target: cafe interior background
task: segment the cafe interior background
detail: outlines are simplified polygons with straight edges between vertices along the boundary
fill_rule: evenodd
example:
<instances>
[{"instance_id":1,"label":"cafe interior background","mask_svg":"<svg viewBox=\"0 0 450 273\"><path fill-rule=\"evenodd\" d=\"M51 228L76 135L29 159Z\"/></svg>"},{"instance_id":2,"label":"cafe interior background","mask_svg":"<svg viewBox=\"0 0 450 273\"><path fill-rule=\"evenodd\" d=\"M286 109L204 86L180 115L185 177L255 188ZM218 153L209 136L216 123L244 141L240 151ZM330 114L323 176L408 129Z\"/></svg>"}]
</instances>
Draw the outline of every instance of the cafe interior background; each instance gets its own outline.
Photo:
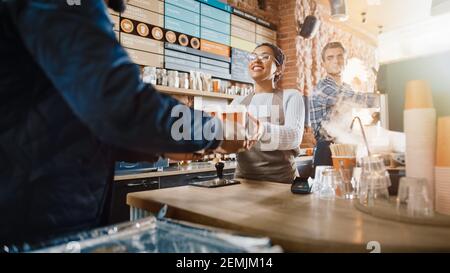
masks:
<instances>
[{"instance_id":1,"label":"cafe interior background","mask_svg":"<svg viewBox=\"0 0 450 273\"><path fill-rule=\"evenodd\" d=\"M392 173L405 176L404 155L408 148L405 142L405 109L405 89L420 89L432 94L432 104L427 107L435 109L436 119L450 115L450 75L448 67L450 58L450 0L315 0L247 0L211 1L177 0L130 0L126 12L119 14L110 10L118 40L127 50L134 62L141 66L144 81L157 85L160 91L174 96L185 103L199 109L229 104L234 97L248 94L253 88L253 83L247 72L245 56L259 43L270 42L277 44L287 56L285 72L281 82L281 88L298 90L307 100L318 81L326 75L322 66L321 51L325 44L332 41L340 41L347 50L348 63L343 78L356 91L380 94L380 107L372 109L357 107L351 109L352 117L359 116L364 123L372 150L396 155L401 158L391 158L389 164L394 164L397 169ZM219 159L210 157L200 162L175 162L163 159L156 163L140 162L117 162L111 220L111 225L138 219L143 215L149 216L144 210L131 210L127 204L127 194L135 192L157 191L186 185L191 177L212 178L216 172L211 162L216 163ZM319 23L314 36L305 38L300 35L307 17L314 15ZM215 251L237 250L218 244L218 238L210 239L209 250ZM225 162L224 176L232 174L233 154L220 159ZM449 143L446 135L432 145L442 145L431 153L433 157ZM440 131L449 130L448 118L438 122L442 127L430 136L436 139ZM181 251L201 251L192 241L181 247ZM304 141L302 148L303 156L310 156L310 145ZM172 174L156 175L167 168L179 168ZM167 223L160 223L159 232L171 233L165 229ZM92 243L92 234L86 233L82 237ZM448 155L441 155L441 161L448 165ZM141 226L151 228L154 223L141 222ZM373 123L373 113L379 113L379 120ZM441 212L450 216L450 209L443 207ZM178 226L179 231L187 232L185 226ZM359 135L359 143L364 151L364 143ZM250 246L258 245L256 241L248 241ZM84 244L85 251L93 244ZM119 241L123 238L118 235L114 239ZM117 251L130 251L126 247ZM158 172L146 172L155 168ZM56 252L68 249L56 248ZM272 247L264 250L277 250Z\"/></svg>"}]
</instances>

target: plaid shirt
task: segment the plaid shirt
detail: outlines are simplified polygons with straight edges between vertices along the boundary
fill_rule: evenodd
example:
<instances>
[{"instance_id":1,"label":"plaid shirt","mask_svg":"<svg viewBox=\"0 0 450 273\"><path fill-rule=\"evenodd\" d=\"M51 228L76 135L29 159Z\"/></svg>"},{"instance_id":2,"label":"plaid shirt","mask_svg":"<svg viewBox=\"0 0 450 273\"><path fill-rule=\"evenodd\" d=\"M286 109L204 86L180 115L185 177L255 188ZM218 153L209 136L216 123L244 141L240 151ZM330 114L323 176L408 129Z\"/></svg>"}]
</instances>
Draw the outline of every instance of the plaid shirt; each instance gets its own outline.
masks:
<instances>
[{"instance_id":1,"label":"plaid shirt","mask_svg":"<svg viewBox=\"0 0 450 273\"><path fill-rule=\"evenodd\" d=\"M339 100L350 100L355 103L368 105L366 107L374 107L378 106L378 95L371 93L367 93L355 92L352 90L350 85L343 83L343 86L338 86L336 82L331 77L327 76L327 77L319 81L312 94L310 101L310 119L311 125L314 131L314 134L317 140L328 140L332 139L322 127L320 123L329 119L334 106L338 103Z\"/></svg>"}]
</instances>

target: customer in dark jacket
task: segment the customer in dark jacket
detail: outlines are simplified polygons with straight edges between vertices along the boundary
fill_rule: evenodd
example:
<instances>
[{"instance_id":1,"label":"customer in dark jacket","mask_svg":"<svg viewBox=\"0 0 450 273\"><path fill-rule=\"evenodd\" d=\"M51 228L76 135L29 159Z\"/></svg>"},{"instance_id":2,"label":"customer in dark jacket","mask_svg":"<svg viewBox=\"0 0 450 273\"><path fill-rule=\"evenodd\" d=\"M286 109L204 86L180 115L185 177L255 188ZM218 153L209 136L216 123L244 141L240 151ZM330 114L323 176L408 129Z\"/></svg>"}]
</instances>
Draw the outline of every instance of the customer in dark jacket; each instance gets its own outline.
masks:
<instances>
[{"instance_id":1,"label":"customer in dark jacket","mask_svg":"<svg viewBox=\"0 0 450 273\"><path fill-rule=\"evenodd\" d=\"M175 141L171 136L171 128L177 118L171 116L171 109L180 103L141 81L138 67L134 64L117 41L103 1L99 0L81 1L80 5L69 5L67 0L0 0L0 217L0 245L26 241L41 240L53 235L95 227L102 224L102 217L113 175L113 164L116 159L152 160L164 152L184 153L207 149L217 149L222 142L216 139L185 140ZM202 126L211 119L206 117L191 130L191 135L202 134ZM223 144L223 150L232 152L236 147ZM194 111L190 110L193 125Z\"/></svg>"}]
</instances>

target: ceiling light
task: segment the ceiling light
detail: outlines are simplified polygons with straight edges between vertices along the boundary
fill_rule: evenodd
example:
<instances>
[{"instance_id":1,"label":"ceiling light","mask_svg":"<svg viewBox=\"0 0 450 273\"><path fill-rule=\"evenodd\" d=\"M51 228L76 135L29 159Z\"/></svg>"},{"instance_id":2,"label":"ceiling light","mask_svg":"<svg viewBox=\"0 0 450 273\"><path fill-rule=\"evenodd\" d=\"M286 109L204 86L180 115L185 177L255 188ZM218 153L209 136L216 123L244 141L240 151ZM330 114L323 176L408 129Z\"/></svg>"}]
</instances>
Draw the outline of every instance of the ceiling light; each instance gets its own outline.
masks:
<instances>
[{"instance_id":1,"label":"ceiling light","mask_svg":"<svg viewBox=\"0 0 450 273\"><path fill-rule=\"evenodd\" d=\"M348 18L347 8L346 4L346 0L329 0L330 5L331 9L331 20L334 21L340 21L338 22L346 21Z\"/></svg>"}]
</instances>

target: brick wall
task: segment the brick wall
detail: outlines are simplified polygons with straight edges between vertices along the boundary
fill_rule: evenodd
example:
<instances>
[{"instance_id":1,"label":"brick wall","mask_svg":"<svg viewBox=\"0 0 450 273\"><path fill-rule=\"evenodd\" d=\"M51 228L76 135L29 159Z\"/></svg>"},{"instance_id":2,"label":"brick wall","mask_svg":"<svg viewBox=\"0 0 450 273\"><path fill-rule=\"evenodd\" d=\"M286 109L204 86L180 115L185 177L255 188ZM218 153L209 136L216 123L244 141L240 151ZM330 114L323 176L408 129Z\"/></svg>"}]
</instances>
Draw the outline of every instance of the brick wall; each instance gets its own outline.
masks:
<instances>
[{"instance_id":1,"label":"brick wall","mask_svg":"<svg viewBox=\"0 0 450 273\"><path fill-rule=\"evenodd\" d=\"M284 73L282 78L280 84L282 88L292 88L297 89L298 83L298 64L297 51L296 47L298 36L297 38L298 29L296 17L296 0L283 0L279 2L279 16L280 20L278 26L278 30L277 34L278 44L284 52L286 56L286 63Z\"/></svg>"},{"instance_id":2,"label":"brick wall","mask_svg":"<svg viewBox=\"0 0 450 273\"><path fill-rule=\"evenodd\" d=\"M320 0L314 15L322 22L318 33L314 39L306 40L298 36L298 21L303 22L304 18L312 13L312 8L309 0L266 0L266 10L258 9L258 0L228 0L228 4L249 13L262 18L278 26L277 39L277 43L287 56L287 61L284 74L280 84L282 88L290 88L297 89L304 94L309 95L317 83L325 74L320 56L322 48L327 42L334 41L341 41L347 49L349 58L355 57L361 59L369 69L373 67L378 69L378 63L376 57L376 45L371 41L360 35L346 26L330 22L329 17L329 6L323 4ZM374 75L368 73L368 81L364 83L365 90L371 90L375 80Z\"/></svg>"},{"instance_id":3,"label":"brick wall","mask_svg":"<svg viewBox=\"0 0 450 273\"><path fill-rule=\"evenodd\" d=\"M314 15L320 20L321 24L318 33L313 39L305 40L297 35L298 31L297 21L303 22L304 18L312 13L312 8L309 0L284 0L279 2L279 11L280 23L278 26L278 42L281 48L287 53L288 61L285 72L285 76L281 83L282 88L294 88L307 95L311 94L314 87L321 78L325 76L325 72L322 67L321 52L324 45L331 41L341 41L348 52L348 58L359 58L369 70L373 67L378 69L378 63L376 57L376 47L375 42L366 38L347 27L343 25L339 25L329 20L330 11L328 5L318 4ZM370 91L372 90L376 79L374 75L369 72L367 81L363 83L363 89Z\"/></svg>"}]
</instances>

